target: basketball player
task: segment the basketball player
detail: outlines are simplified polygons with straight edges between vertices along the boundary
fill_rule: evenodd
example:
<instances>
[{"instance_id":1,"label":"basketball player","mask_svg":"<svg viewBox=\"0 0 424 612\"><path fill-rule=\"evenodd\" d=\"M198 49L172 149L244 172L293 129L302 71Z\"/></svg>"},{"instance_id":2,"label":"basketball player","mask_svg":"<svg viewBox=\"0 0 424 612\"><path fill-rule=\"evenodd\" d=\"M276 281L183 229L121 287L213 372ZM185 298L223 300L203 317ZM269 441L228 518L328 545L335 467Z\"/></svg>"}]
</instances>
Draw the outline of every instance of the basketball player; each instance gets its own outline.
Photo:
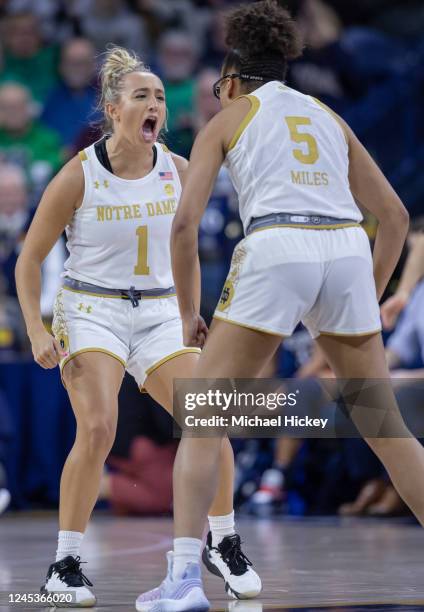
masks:
<instances>
[{"instance_id":1,"label":"basketball player","mask_svg":"<svg viewBox=\"0 0 424 612\"><path fill-rule=\"evenodd\" d=\"M288 62L302 53L298 31L288 12L275 0L267 0L240 6L227 19L227 43L230 49L215 87L223 109L205 127L195 141L181 202L174 220L171 246L174 275L186 346L199 342L203 332L203 321L194 305L198 226L218 170L225 160L239 197L240 213L246 236L236 248L212 328L196 369L196 378L254 378L279 345L282 337L290 336L300 320L309 329L336 375L344 379L389 379L381 337L378 302L398 260L408 228L408 214L390 185L347 125L316 100L283 85ZM200 541L204 520L217 485L214 467L219 458L220 438L184 438L179 446L174 474L174 510L176 543L182 536ZM386 467L397 490L424 524L424 448L406 430L397 429L399 437L366 439ZM199 559L187 554L185 571L170 562L167 577L159 587L138 597L136 610L189 611L203 612L209 609L200 578ZM360 228L361 215L355 199L376 216L379 222L373 259L365 232ZM385 388L383 407L398 426L403 427L391 389ZM213 543L205 552L213 552Z\"/></svg>"},{"instance_id":2,"label":"basketball player","mask_svg":"<svg viewBox=\"0 0 424 612\"><path fill-rule=\"evenodd\" d=\"M102 92L101 103L105 116L107 132L111 134L83 151L66 165L50 184L44 194L25 242L16 270L19 297L36 361L44 368L52 368L59 364L77 421L76 441L66 461L61 480L59 531L56 561L49 567L44 592L74 591L76 599L72 606L93 606L96 600L80 567L80 544L97 497L104 462L114 441L118 410L118 392L126 369L147 392L171 412L173 378L191 376L202 344L185 347L172 275L169 244L172 220L178 203L187 162L156 142L167 115L163 83L134 56L120 48L113 48L107 54L101 72ZM234 532L233 495L233 454L228 438L221 447L220 490L210 508L210 538L227 553L220 561L228 574L228 586L243 597L255 596L261 589L260 580L241 550L239 536ZM57 297L53 324L54 338L43 328L40 313L40 265L66 227L70 257L65 264L64 285ZM180 542L180 555L201 553L183 538ZM232 575L231 568L235 563L241 571ZM196 309L199 305L199 289L196 293Z\"/></svg>"}]
</instances>

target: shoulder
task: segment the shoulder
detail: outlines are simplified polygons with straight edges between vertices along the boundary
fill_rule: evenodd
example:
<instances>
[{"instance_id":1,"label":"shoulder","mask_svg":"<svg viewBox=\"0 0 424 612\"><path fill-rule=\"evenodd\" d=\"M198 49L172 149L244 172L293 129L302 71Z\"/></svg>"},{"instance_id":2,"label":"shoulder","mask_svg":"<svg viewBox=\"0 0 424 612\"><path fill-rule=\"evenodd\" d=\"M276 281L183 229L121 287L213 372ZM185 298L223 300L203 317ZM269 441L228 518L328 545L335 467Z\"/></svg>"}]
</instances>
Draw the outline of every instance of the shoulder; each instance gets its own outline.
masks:
<instances>
[{"instance_id":1,"label":"shoulder","mask_svg":"<svg viewBox=\"0 0 424 612\"><path fill-rule=\"evenodd\" d=\"M179 173L185 172L187 169L189 164L188 160L183 157L172 152L170 152L171 156L172 159Z\"/></svg>"},{"instance_id":2,"label":"shoulder","mask_svg":"<svg viewBox=\"0 0 424 612\"><path fill-rule=\"evenodd\" d=\"M82 166L82 161L79 155L76 155L64 165L52 180L49 185L50 190L59 191L64 193L71 199L77 199L84 194L84 174Z\"/></svg>"},{"instance_id":3,"label":"shoulder","mask_svg":"<svg viewBox=\"0 0 424 612\"><path fill-rule=\"evenodd\" d=\"M253 94L248 94L237 98L225 108L215 115L199 133L198 138L206 140L222 147L224 154L234 147L246 126L256 113L260 105L259 99Z\"/></svg>"}]
</instances>

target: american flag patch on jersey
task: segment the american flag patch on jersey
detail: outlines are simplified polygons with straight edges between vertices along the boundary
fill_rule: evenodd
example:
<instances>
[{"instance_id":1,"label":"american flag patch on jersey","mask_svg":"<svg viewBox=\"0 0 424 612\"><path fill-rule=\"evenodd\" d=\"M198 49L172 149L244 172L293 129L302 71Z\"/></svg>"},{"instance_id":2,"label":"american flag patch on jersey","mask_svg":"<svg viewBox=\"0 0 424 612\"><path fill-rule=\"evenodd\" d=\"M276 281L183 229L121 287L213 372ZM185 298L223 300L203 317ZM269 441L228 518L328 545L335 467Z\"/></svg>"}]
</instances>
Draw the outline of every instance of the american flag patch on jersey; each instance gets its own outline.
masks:
<instances>
[{"instance_id":1,"label":"american flag patch on jersey","mask_svg":"<svg viewBox=\"0 0 424 612\"><path fill-rule=\"evenodd\" d=\"M169 171L165 172L159 172L159 178L162 180L173 180L173 172Z\"/></svg>"}]
</instances>

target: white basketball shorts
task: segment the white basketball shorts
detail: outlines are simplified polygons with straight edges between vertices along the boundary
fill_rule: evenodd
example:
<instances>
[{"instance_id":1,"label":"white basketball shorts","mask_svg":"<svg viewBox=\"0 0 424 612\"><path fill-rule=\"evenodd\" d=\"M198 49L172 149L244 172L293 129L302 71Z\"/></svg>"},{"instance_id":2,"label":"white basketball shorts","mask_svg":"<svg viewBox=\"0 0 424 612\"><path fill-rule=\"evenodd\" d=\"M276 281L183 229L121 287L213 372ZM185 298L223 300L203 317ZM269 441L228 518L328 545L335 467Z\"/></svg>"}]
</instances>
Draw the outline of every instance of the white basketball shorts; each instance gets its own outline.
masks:
<instances>
[{"instance_id":1,"label":"white basketball shorts","mask_svg":"<svg viewBox=\"0 0 424 612\"><path fill-rule=\"evenodd\" d=\"M68 361L80 354L90 352L103 352L117 359L135 379L139 387L142 387L147 376L166 361L183 353L200 352L199 348L185 347L183 343L182 326L176 296L140 299L138 307L133 308L130 300L92 295L64 288L59 291L55 301L52 331L63 347L68 350L68 355L60 363L61 372Z\"/></svg>"},{"instance_id":2,"label":"white basketball shorts","mask_svg":"<svg viewBox=\"0 0 424 612\"><path fill-rule=\"evenodd\" d=\"M350 228L332 229L268 228L254 232L240 242L235 248L229 273L214 316L218 319L277 335L290 336L301 321L314 338L321 334L352 335L367 335L381 330L380 316L373 273L372 256L368 239L364 230L359 226Z\"/></svg>"}]
</instances>

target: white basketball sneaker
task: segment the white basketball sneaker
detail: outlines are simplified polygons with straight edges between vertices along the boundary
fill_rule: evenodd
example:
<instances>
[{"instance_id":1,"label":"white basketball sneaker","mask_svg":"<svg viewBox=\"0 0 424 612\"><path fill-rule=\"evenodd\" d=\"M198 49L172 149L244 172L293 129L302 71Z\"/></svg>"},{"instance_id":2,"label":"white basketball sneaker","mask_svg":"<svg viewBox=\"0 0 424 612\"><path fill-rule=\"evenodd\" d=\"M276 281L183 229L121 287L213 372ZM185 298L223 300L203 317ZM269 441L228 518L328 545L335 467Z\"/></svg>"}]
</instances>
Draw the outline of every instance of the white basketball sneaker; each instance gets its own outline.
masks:
<instances>
[{"instance_id":1,"label":"white basketball sneaker","mask_svg":"<svg viewBox=\"0 0 424 612\"><path fill-rule=\"evenodd\" d=\"M69 555L63 559L52 564L49 568L46 579L46 583L41 587L41 593L47 594L72 595L72 601L68 602L57 600L56 607L93 607L96 603L96 597L86 586L94 586L82 572L80 566L80 556L74 557Z\"/></svg>"},{"instance_id":2,"label":"white basketball sneaker","mask_svg":"<svg viewBox=\"0 0 424 612\"><path fill-rule=\"evenodd\" d=\"M136 599L136 610L139 612L208 612L210 608L209 602L204 594L202 582L200 565L197 563L188 563L185 569L183 576L179 579L174 580L172 577L173 551L167 552L168 568L167 576L160 586L142 594Z\"/></svg>"},{"instance_id":3,"label":"white basketball sneaker","mask_svg":"<svg viewBox=\"0 0 424 612\"><path fill-rule=\"evenodd\" d=\"M262 585L261 580L257 573L252 569L252 564L241 549L241 543L240 536L236 534L230 536L226 536L217 547L212 547L212 536L210 531L207 537L206 545L203 551L202 558L205 565L210 572L222 578L225 583L225 589L228 594L234 598L239 599L248 599L256 597L262 591Z\"/></svg>"}]
</instances>

